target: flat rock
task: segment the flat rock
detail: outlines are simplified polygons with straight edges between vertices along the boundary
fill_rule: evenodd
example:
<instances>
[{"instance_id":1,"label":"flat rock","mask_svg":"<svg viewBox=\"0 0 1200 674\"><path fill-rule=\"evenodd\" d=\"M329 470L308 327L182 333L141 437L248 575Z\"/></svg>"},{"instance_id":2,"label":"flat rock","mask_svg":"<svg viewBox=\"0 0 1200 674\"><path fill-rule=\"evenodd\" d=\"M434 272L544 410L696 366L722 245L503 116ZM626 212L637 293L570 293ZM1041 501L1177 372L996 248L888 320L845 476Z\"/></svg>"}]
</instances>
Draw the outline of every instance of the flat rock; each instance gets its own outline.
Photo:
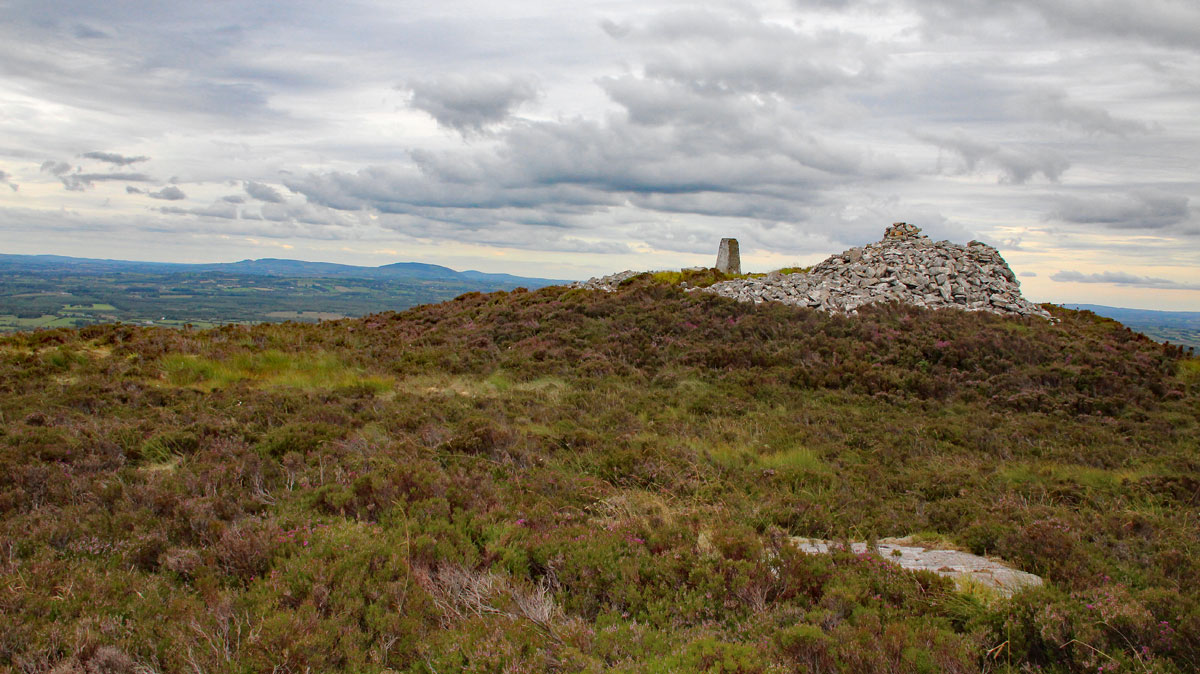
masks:
<instances>
[{"instance_id":1,"label":"flat rock","mask_svg":"<svg viewBox=\"0 0 1200 674\"><path fill-rule=\"evenodd\" d=\"M931 571L939 575L952 578L961 586L965 584L978 584L992 589L1003 596L1010 596L1023 588L1043 585L1043 581L1039 576L1016 569L1002 562L962 551L926 548L913 544L908 538L895 539L882 539L877 543L876 550L883 559L906 569ZM837 550L838 544L828 540L794 537L792 541L801 551L811 554L828 554L832 548ZM869 554L871 550L866 542L851 542L851 551L857 554Z\"/></svg>"}]
</instances>

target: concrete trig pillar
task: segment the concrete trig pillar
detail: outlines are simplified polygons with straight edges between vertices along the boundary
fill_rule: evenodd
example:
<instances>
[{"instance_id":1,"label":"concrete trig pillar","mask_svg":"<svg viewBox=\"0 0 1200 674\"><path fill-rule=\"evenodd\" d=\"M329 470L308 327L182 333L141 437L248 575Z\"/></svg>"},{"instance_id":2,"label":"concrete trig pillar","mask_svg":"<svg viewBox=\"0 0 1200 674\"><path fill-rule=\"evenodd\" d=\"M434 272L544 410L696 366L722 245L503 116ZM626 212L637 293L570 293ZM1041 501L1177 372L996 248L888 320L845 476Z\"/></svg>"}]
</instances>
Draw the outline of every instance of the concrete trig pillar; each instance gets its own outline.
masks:
<instances>
[{"instance_id":1,"label":"concrete trig pillar","mask_svg":"<svg viewBox=\"0 0 1200 674\"><path fill-rule=\"evenodd\" d=\"M720 243L716 265L717 270L723 273L728 274L737 275L741 274L739 245L737 239L731 238L723 238Z\"/></svg>"}]
</instances>

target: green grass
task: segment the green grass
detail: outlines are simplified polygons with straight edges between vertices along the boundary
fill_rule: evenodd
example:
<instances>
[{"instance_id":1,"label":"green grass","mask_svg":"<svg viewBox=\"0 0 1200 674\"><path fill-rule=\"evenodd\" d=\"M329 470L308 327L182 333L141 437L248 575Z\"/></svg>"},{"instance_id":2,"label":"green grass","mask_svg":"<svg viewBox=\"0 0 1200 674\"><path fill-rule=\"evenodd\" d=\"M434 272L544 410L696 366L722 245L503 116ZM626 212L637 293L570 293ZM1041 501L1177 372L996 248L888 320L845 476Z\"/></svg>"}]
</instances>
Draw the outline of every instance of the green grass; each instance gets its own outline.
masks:
<instances>
[{"instance_id":1,"label":"green grass","mask_svg":"<svg viewBox=\"0 0 1200 674\"><path fill-rule=\"evenodd\" d=\"M1184 359L1179 361L1178 370L1179 379L1188 386L1195 386L1200 385L1200 357Z\"/></svg>"},{"instance_id":2,"label":"green grass","mask_svg":"<svg viewBox=\"0 0 1200 674\"><path fill-rule=\"evenodd\" d=\"M334 388L350 386L364 386L377 391L388 390L393 384L386 378L367 374L359 367L349 365L333 354L325 353L311 353L291 354L273 350L263 352L238 354L226 359L212 359L194 355L170 354L163 358L161 366L165 380L173 386L192 387L210 390L225 387L237 382L248 382L254 385L304 389L313 388Z\"/></svg>"},{"instance_id":3,"label":"green grass","mask_svg":"<svg viewBox=\"0 0 1200 674\"><path fill-rule=\"evenodd\" d=\"M789 450L759 456L758 465L766 469L785 471L808 472L817 473L828 472L829 468L815 452L805 447L796 447Z\"/></svg>"},{"instance_id":4,"label":"green grass","mask_svg":"<svg viewBox=\"0 0 1200 674\"><path fill-rule=\"evenodd\" d=\"M998 472L999 477L1008 483L1019 486L1052 483L1060 483L1075 484L1093 489L1104 490L1118 489L1128 482L1135 482L1156 474L1154 468L1149 466L1126 469L1105 469L1088 466L1052 463L1018 463L1009 465Z\"/></svg>"},{"instance_id":5,"label":"green grass","mask_svg":"<svg viewBox=\"0 0 1200 674\"><path fill-rule=\"evenodd\" d=\"M63 306L63 310L70 311L111 311L116 310L116 307L110 304L104 303L94 303L87 305L67 305Z\"/></svg>"}]
</instances>

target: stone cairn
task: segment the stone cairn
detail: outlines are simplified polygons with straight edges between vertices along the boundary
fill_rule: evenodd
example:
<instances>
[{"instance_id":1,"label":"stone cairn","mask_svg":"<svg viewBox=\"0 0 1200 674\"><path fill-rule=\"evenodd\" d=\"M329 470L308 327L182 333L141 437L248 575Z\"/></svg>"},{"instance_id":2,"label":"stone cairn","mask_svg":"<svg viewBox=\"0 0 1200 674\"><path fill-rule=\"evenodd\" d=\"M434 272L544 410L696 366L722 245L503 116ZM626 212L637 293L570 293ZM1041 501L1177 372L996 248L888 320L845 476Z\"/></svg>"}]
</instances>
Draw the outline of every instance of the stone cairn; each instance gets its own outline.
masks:
<instances>
[{"instance_id":1,"label":"stone cairn","mask_svg":"<svg viewBox=\"0 0 1200 674\"><path fill-rule=\"evenodd\" d=\"M881 302L897 302L931 308L954 308L969 311L983 311L1005 315L1032 315L1050 319L1048 312L1022 298L1016 276L995 248L974 240L965 246L945 241L933 242L916 227L906 223L896 223L887 229L882 240L832 256L806 273L782 274L774 272L766 276L725 281L702 289L692 288L748 302L774 301L837 313L854 314L860 306Z\"/></svg>"},{"instance_id":2,"label":"stone cairn","mask_svg":"<svg viewBox=\"0 0 1200 674\"><path fill-rule=\"evenodd\" d=\"M1051 320L1049 313L1021 297L1018 279L996 249L975 240L965 246L945 241L933 242L916 227L906 223L895 223L886 230L882 240L832 256L805 273L783 274L773 272L765 276L729 280L704 288L685 287L686 292L708 292L746 302L773 301L835 313L856 314L859 307L880 302L895 302L931 308L953 308L968 311L984 311L1003 315L1036 316ZM614 292L622 282L640 273L628 271L574 283L570 287Z\"/></svg>"}]
</instances>

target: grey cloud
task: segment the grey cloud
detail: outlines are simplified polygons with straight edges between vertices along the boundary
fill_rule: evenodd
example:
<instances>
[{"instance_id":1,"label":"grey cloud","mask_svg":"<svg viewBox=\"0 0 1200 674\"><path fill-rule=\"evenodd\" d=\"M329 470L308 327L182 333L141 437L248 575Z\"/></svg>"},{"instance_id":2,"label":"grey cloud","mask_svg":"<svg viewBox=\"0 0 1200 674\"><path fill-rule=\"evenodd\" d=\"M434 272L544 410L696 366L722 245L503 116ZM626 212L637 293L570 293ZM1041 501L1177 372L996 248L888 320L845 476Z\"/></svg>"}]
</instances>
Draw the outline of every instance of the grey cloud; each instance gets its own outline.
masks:
<instances>
[{"instance_id":1,"label":"grey cloud","mask_svg":"<svg viewBox=\"0 0 1200 674\"><path fill-rule=\"evenodd\" d=\"M624 22L617 22L610 19L604 19L600 21L600 26L604 32L614 39L620 39L625 37L632 31L633 27L630 23Z\"/></svg>"},{"instance_id":2,"label":"grey cloud","mask_svg":"<svg viewBox=\"0 0 1200 674\"><path fill-rule=\"evenodd\" d=\"M72 170L72 166L67 162L48 160L41 164L40 169L43 172L48 172L56 176L60 176Z\"/></svg>"},{"instance_id":3,"label":"grey cloud","mask_svg":"<svg viewBox=\"0 0 1200 674\"><path fill-rule=\"evenodd\" d=\"M263 203L259 209L223 198L206 206L187 208L171 206L165 206L158 209L162 213L172 215L190 215L229 220L262 221L331 227L351 228L361 223L360 214L343 213L323 206L303 203ZM317 238L330 238L329 233L322 233ZM172 200L185 198L176 195ZM172 186L162 191L177 189Z\"/></svg>"},{"instance_id":4,"label":"grey cloud","mask_svg":"<svg viewBox=\"0 0 1200 674\"><path fill-rule=\"evenodd\" d=\"M221 197L222 201L233 204L242 204L246 202L246 198L242 195L238 195L228 195Z\"/></svg>"},{"instance_id":5,"label":"grey cloud","mask_svg":"<svg viewBox=\"0 0 1200 674\"><path fill-rule=\"evenodd\" d=\"M141 162L147 161L151 158L144 156L139 156L129 157L114 153L95 151L97 152L88 152L81 155L81 157L109 163L121 166L125 166Z\"/></svg>"},{"instance_id":6,"label":"grey cloud","mask_svg":"<svg viewBox=\"0 0 1200 674\"><path fill-rule=\"evenodd\" d=\"M173 185L169 185L156 192L147 192L147 196L156 199L174 201L186 199L187 195L178 187Z\"/></svg>"},{"instance_id":7,"label":"grey cloud","mask_svg":"<svg viewBox=\"0 0 1200 674\"><path fill-rule=\"evenodd\" d=\"M1029 19L1037 19L1043 29L1058 35L1086 38L1091 37L1117 37L1158 45L1168 45L1190 49L1200 49L1200 7L1186 0L1012 0L1008 2L992 2L988 0L909 0L891 4L891 8L906 7L922 16L926 31L935 34L964 34L988 29L994 32L1007 28L1015 33L1022 28L1027 32L1033 27ZM862 0L856 5L880 7L889 5L875 0Z\"/></svg>"},{"instance_id":8,"label":"grey cloud","mask_svg":"<svg viewBox=\"0 0 1200 674\"><path fill-rule=\"evenodd\" d=\"M1200 290L1200 284L1190 283L1183 283L1161 278L1136 275L1118 271L1106 271L1097 273L1085 274L1077 271L1063 270L1051 275L1051 279L1059 282L1100 283L1150 288Z\"/></svg>"},{"instance_id":9,"label":"grey cloud","mask_svg":"<svg viewBox=\"0 0 1200 674\"><path fill-rule=\"evenodd\" d=\"M75 27L74 36L80 39L101 39L111 37L106 33L104 32L83 24L80 24Z\"/></svg>"},{"instance_id":10,"label":"grey cloud","mask_svg":"<svg viewBox=\"0 0 1200 674\"><path fill-rule=\"evenodd\" d=\"M284 178L284 185L315 203L346 211L369 209L392 217L386 219L412 235L481 240L508 226L578 230L596 226L595 214L611 218L626 208L718 218L750 218L760 227L803 220L821 191L868 180L887 182L910 173L899 161L885 154L865 152L863 147L825 139L788 97L859 76L849 70L867 68L861 55L825 67L812 55L837 38L816 38L754 18L740 18L729 23L707 12L688 12L627 28L606 27L649 52L645 74L600 78L597 84L623 111L601 120L518 121L497 131L494 144L451 151L412 150L412 166L371 166L355 172L330 172ZM729 64L709 54L721 51L715 42L736 40L741 59ZM777 64L758 41L773 41L775 55L796 51ZM469 117L456 123L459 128L482 129L485 122ZM689 241L659 241L671 250L700 244ZM846 55L862 45L855 39L846 39ZM496 112L485 119L502 120L507 113ZM647 224L644 239L657 227ZM422 92L414 88L414 103Z\"/></svg>"},{"instance_id":11,"label":"grey cloud","mask_svg":"<svg viewBox=\"0 0 1200 674\"><path fill-rule=\"evenodd\" d=\"M1036 277L1039 275L1035 272L1031 271L1023 271L1018 273L1019 276L1024 277Z\"/></svg>"},{"instance_id":12,"label":"grey cloud","mask_svg":"<svg viewBox=\"0 0 1200 674\"><path fill-rule=\"evenodd\" d=\"M273 203L283 203L284 199L280 192L273 187L265 184L253 181L247 181L244 185L244 189L248 195L261 201Z\"/></svg>"},{"instance_id":13,"label":"grey cloud","mask_svg":"<svg viewBox=\"0 0 1200 674\"><path fill-rule=\"evenodd\" d=\"M486 127L506 120L517 106L537 98L538 89L532 81L523 78L488 75L447 75L438 78L408 82L404 87L411 91L411 106L430 115L441 125L462 132L481 132Z\"/></svg>"},{"instance_id":14,"label":"grey cloud","mask_svg":"<svg viewBox=\"0 0 1200 674\"><path fill-rule=\"evenodd\" d=\"M126 189L126 193L131 194L144 194L145 192L141 189L133 186L127 185L125 189Z\"/></svg>"},{"instance_id":15,"label":"grey cloud","mask_svg":"<svg viewBox=\"0 0 1200 674\"><path fill-rule=\"evenodd\" d=\"M628 243L608 240L585 240L568 230L551 224L520 222L522 212L513 208L487 214L488 229L463 225L449 218L432 220L429 213L415 214L384 214L379 217L378 223L388 230L415 238L425 238L436 237L445 240L460 240L474 244L527 250L599 254L627 254L632 251Z\"/></svg>"},{"instance_id":16,"label":"grey cloud","mask_svg":"<svg viewBox=\"0 0 1200 674\"><path fill-rule=\"evenodd\" d=\"M81 173L77 172L58 176L67 191L84 191L92 187L95 182L117 181L134 182L153 182L153 178L145 174L137 173Z\"/></svg>"},{"instance_id":17,"label":"grey cloud","mask_svg":"<svg viewBox=\"0 0 1200 674\"><path fill-rule=\"evenodd\" d=\"M390 213L437 207L466 209L578 207L609 208L637 198L642 206L662 205L665 210L684 211L686 195L702 195L711 202L714 194L729 193L765 197L769 200L802 201L820 187L863 173L885 175L892 169L865 162L851 150L827 148L803 133L791 133L779 127L750 130L728 129L710 134L678 124L649 129L614 119L608 127L590 122L520 124L505 132L497 149L450 152L413 152L413 168L370 167L354 174L334 173L285 178L284 185L313 202L344 210L371 208ZM758 210L744 197L740 210L729 198L718 208L745 216Z\"/></svg>"},{"instance_id":18,"label":"grey cloud","mask_svg":"<svg viewBox=\"0 0 1200 674\"><path fill-rule=\"evenodd\" d=\"M841 31L813 32L767 20L754 15L732 16L727 12L687 10L663 13L643 25L630 29L628 39L643 45L646 50L644 73L647 78L676 82L699 92L713 94L731 93L812 95L822 88L863 84L876 78L883 63L882 52L863 36Z\"/></svg>"},{"instance_id":19,"label":"grey cloud","mask_svg":"<svg viewBox=\"0 0 1200 674\"><path fill-rule=\"evenodd\" d=\"M1137 39L1159 44L1166 44L1200 50L1200 6L1186 0L1021 0L1012 4L1040 13L1052 27L1070 34L1104 34ZM982 0L974 0L968 5L976 5ZM1004 3L987 3L996 6Z\"/></svg>"},{"instance_id":20,"label":"grey cloud","mask_svg":"<svg viewBox=\"0 0 1200 674\"><path fill-rule=\"evenodd\" d=\"M223 202L216 202L207 206L195 208L186 208L166 206L160 207L159 211L165 214L178 215L193 215L217 218L228 220L237 220L240 216L239 211L236 205Z\"/></svg>"},{"instance_id":21,"label":"grey cloud","mask_svg":"<svg viewBox=\"0 0 1200 674\"><path fill-rule=\"evenodd\" d=\"M1118 195L1091 195L1084 197L1069 195L1061 195L1056 198L1057 204L1047 217L1067 222L1083 224L1098 224L1115 229L1162 229L1183 223L1191 217L1188 197L1155 189L1141 189Z\"/></svg>"},{"instance_id":22,"label":"grey cloud","mask_svg":"<svg viewBox=\"0 0 1200 674\"><path fill-rule=\"evenodd\" d=\"M6 184L14 191L19 191L19 186L12 180L13 176L5 171L0 170L0 184Z\"/></svg>"},{"instance_id":23,"label":"grey cloud","mask_svg":"<svg viewBox=\"0 0 1200 674\"><path fill-rule=\"evenodd\" d=\"M972 138L960 129L948 134L918 132L914 134L917 138L942 149L956 153L962 158L969 173L979 170L981 164L990 164L1002 170L1000 181L1023 185L1039 173L1052 182L1057 182L1070 165L1070 161L1052 148L1016 144L1000 145Z\"/></svg>"},{"instance_id":24,"label":"grey cloud","mask_svg":"<svg viewBox=\"0 0 1200 674\"><path fill-rule=\"evenodd\" d=\"M1022 185L1039 173L1052 182L1058 182L1061 176L1070 166L1070 162L1054 149L1034 147L1021 147L1002 147L990 158L1006 173L1006 181Z\"/></svg>"},{"instance_id":25,"label":"grey cloud","mask_svg":"<svg viewBox=\"0 0 1200 674\"><path fill-rule=\"evenodd\" d=\"M1016 98L1014 104L1019 110L1026 111L1036 117L1053 123L1071 125L1093 134L1109 134L1122 137L1132 134L1145 134L1154 130L1152 126L1135 120L1117 118L1101 108L1071 103L1067 99L1065 93L1042 90L1025 94Z\"/></svg>"}]
</instances>

